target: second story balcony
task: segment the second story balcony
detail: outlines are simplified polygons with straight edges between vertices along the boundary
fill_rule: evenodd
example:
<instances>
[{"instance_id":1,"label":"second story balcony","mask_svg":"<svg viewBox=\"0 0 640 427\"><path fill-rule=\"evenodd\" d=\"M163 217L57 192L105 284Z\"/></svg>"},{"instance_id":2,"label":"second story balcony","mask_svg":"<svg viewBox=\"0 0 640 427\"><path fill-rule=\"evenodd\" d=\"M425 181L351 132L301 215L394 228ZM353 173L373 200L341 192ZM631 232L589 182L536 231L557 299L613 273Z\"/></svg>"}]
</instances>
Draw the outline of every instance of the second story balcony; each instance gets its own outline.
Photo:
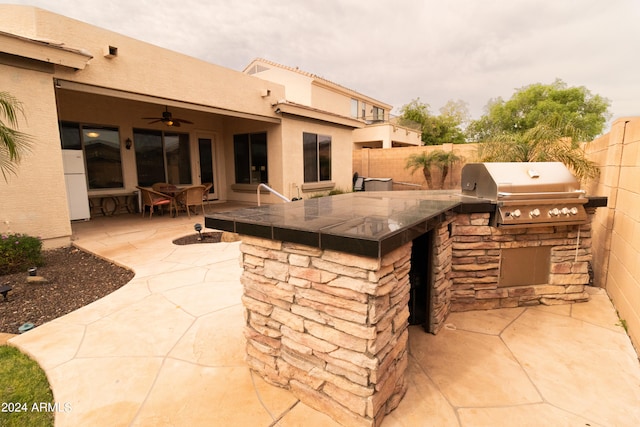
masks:
<instances>
[{"instance_id":1,"label":"second story balcony","mask_svg":"<svg viewBox=\"0 0 640 427\"><path fill-rule=\"evenodd\" d=\"M395 116L387 114L379 114L377 115L368 116L361 119L367 124L363 128L354 130L354 146L356 149L367 148L387 148L407 146L417 146L422 145L420 125L418 123Z\"/></svg>"}]
</instances>

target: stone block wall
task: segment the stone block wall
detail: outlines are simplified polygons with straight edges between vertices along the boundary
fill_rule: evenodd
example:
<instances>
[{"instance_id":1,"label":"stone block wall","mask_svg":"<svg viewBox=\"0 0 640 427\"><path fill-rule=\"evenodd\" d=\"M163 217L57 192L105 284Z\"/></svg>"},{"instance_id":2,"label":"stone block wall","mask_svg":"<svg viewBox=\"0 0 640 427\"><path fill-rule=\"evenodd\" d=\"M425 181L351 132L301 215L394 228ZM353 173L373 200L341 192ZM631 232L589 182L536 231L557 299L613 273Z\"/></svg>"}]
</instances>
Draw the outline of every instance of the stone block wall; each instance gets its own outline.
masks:
<instances>
[{"instance_id":1,"label":"stone block wall","mask_svg":"<svg viewBox=\"0 0 640 427\"><path fill-rule=\"evenodd\" d=\"M241 253L243 295L242 299L246 310L247 361L250 367L269 382L289 389L304 403L329 415L339 423L351 426L378 426L386 414L396 407L406 391L405 372L408 361L409 274L411 255L411 243L406 244L380 259L374 259L284 242L242 236Z\"/></svg>"},{"instance_id":2,"label":"stone block wall","mask_svg":"<svg viewBox=\"0 0 640 427\"><path fill-rule=\"evenodd\" d=\"M506 229L489 226L489 214L458 214L453 224L451 282L451 311L460 311L525 306L541 304L547 305L586 301L590 297L583 289L590 282L589 267L591 260L591 222L592 210L587 224L562 226ZM505 287L499 286L500 265L503 249L535 247L549 246L551 251L549 281L543 284Z\"/></svg>"},{"instance_id":3,"label":"stone block wall","mask_svg":"<svg viewBox=\"0 0 640 427\"><path fill-rule=\"evenodd\" d=\"M434 241L432 251L432 279L430 317L429 332L436 334L441 330L445 323L447 317L451 310L451 277L452 255L452 246L453 240L450 231L450 226L457 216L451 213L447 213L445 220L435 229Z\"/></svg>"}]
</instances>

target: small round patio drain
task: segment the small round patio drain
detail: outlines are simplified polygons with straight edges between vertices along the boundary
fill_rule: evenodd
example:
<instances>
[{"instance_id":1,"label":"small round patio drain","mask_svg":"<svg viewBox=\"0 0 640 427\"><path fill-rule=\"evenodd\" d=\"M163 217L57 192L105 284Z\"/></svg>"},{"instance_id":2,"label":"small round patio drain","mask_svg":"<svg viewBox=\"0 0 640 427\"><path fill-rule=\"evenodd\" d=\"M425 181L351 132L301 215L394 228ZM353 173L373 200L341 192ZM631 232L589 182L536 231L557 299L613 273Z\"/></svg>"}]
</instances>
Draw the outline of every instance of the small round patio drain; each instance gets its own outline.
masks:
<instances>
[{"instance_id":1,"label":"small round patio drain","mask_svg":"<svg viewBox=\"0 0 640 427\"><path fill-rule=\"evenodd\" d=\"M219 232L204 232L200 234L196 233L192 234L173 240L172 244L179 245L185 245L196 244L209 243L230 242L239 240L237 236L233 233Z\"/></svg>"}]
</instances>

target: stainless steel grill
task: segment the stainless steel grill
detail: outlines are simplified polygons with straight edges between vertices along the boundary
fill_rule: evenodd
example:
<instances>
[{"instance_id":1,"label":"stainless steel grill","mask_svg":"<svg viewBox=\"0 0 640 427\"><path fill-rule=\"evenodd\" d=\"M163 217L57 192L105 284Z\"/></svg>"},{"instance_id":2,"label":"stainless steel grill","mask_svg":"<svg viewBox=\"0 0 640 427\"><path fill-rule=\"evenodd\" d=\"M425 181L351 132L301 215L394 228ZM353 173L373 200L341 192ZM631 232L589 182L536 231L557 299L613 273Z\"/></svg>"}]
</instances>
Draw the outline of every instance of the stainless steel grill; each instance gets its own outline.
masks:
<instances>
[{"instance_id":1,"label":"stainless steel grill","mask_svg":"<svg viewBox=\"0 0 640 427\"><path fill-rule=\"evenodd\" d=\"M580 184L563 163L557 162L539 162L497 163L469 163L462 168L462 191L463 195L490 200L496 204L496 210L493 220L493 225L503 227L525 227L580 224L587 222L587 215L583 205L587 202L584 191L580 189Z\"/></svg>"}]
</instances>

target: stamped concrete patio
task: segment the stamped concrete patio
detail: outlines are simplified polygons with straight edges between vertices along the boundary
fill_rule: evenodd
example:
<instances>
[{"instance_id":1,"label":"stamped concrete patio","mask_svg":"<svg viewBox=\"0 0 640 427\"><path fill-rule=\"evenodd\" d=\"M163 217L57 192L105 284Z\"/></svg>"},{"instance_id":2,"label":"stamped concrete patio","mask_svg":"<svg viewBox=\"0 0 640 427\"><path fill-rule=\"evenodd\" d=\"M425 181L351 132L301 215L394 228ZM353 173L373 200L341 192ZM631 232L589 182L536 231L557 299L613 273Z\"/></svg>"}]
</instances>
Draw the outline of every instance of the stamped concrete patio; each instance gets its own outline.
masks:
<instances>
[{"instance_id":1,"label":"stamped concrete patio","mask_svg":"<svg viewBox=\"0 0 640 427\"><path fill-rule=\"evenodd\" d=\"M203 222L202 216L141 218L137 215L117 216L73 224L75 245L135 271L135 278L121 289L92 304L8 341L34 357L46 371L57 402L70 404L71 411L56 413L56 426L333 426L335 421L303 404L287 391L271 385L251 373L244 362L243 311L240 296L239 242L177 246L171 240L192 233L194 222ZM638 359L604 290L594 288L590 303L451 314L444 329L436 336L424 333L420 327L410 327L409 390L398 408L384 419L382 426L640 426L640 367Z\"/></svg>"}]
</instances>

